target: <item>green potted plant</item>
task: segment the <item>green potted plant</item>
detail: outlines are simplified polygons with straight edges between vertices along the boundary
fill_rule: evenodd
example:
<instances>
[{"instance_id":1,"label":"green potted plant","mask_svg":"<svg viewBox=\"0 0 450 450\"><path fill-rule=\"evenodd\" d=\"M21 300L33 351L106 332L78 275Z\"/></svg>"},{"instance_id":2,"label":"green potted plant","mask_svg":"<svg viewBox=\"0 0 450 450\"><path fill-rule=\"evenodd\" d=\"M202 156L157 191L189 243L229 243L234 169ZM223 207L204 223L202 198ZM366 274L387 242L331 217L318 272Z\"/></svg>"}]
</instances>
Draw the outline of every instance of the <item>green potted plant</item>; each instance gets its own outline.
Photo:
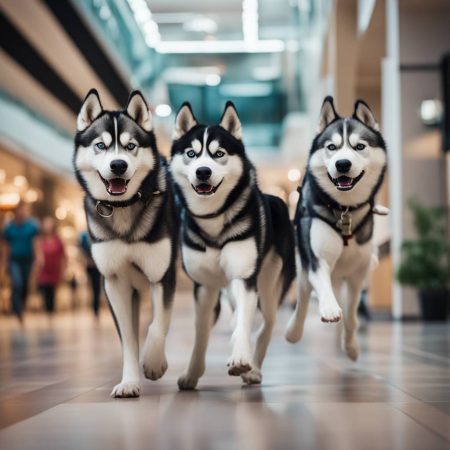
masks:
<instances>
[{"instance_id":1,"label":"green potted plant","mask_svg":"<svg viewBox=\"0 0 450 450\"><path fill-rule=\"evenodd\" d=\"M397 279L401 284L411 286L418 290L423 320L428 321L445 321L448 313L450 274L450 246L448 240L446 225L446 213L444 208L431 208L423 206L412 200L409 205L413 215L417 238L404 241L402 245L402 260L397 272Z\"/></svg>"}]
</instances>

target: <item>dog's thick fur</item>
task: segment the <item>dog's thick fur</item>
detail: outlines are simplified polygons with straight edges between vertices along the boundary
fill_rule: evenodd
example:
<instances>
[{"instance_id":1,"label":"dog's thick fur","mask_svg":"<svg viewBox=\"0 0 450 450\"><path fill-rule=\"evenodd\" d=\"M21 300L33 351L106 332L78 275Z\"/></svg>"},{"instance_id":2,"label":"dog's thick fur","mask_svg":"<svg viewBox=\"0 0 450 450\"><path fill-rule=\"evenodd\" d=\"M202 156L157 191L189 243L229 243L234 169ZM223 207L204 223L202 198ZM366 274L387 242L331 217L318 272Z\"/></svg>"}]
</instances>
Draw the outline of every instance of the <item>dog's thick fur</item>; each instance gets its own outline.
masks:
<instances>
[{"instance_id":1,"label":"dog's thick fur","mask_svg":"<svg viewBox=\"0 0 450 450\"><path fill-rule=\"evenodd\" d=\"M293 343L301 339L309 299L312 289L317 293L321 318L325 322L335 322L341 320L343 306L344 330L344 347L349 359L356 360L358 356L357 334L357 309L361 292L372 260L376 258L376 251L372 240L374 199L382 183L386 167L386 147L377 123L369 107L362 101L356 101L353 117L342 118L336 113L332 97L327 97L322 106L319 129L311 148L307 170L303 183L297 211L296 227L301 264L298 303L287 328L286 339ZM341 220L351 221L351 230L344 231Z\"/></svg>"},{"instance_id":2,"label":"dog's thick fur","mask_svg":"<svg viewBox=\"0 0 450 450\"><path fill-rule=\"evenodd\" d=\"M198 124L189 104L184 104L177 115L170 167L183 211L182 230L182 257L184 268L195 284L194 293L196 304L196 332L195 343L188 370L178 381L179 389L194 389L205 370L205 354L211 328L220 305L220 290L227 288L227 295L236 311L236 324L232 340L233 344L232 353L228 363L228 374L239 376L247 383L261 383L261 368L276 317L277 308L295 276L294 236L286 205L279 198L262 194L257 185L255 169L246 156L241 134L241 124L233 104L228 102L219 125L207 126ZM255 352L251 352L251 327L258 301L264 321L258 334Z\"/></svg>"},{"instance_id":3,"label":"dog's thick fur","mask_svg":"<svg viewBox=\"0 0 450 450\"><path fill-rule=\"evenodd\" d=\"M89 231L92 242L92 255L105 280L105 290L121 337L123 354L123 373L121 382L114 388L111 395L115 397L134 397L140 394L139 344L138 340L139 308L138 298L151 286L153 302L153 317L141 356L141 363L146 377L155 380L161 377L167 369L165 350L165 340L168 330L175 287L178 226L166 161L158 154L150 113L141 92L133 92L124 111L105 111L102 106L97 91L91 90L85 99L77 120L77 133L75 139L74 165L77 178L85 192L85 209Z\"/></svg>"}]
</instances>

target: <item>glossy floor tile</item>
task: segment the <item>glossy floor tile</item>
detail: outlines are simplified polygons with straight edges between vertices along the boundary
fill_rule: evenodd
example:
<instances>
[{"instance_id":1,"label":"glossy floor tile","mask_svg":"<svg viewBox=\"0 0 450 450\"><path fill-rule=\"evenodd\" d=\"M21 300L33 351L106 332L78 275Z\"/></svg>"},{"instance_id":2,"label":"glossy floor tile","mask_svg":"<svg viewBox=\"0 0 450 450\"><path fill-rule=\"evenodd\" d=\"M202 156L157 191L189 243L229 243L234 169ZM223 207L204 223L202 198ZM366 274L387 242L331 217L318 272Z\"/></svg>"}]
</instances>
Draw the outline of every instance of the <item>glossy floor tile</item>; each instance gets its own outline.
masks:
<instances>
[{"instance_id":1,"label":"glossy floor tile","mask_svg":"<svg viewBox=\"0 0 450 450\"><path fill-rule=\"evenodd\" d=\"M357 363L349 362L338 348L336 325L322 324L312 307L302 342L293 346L283 340L283 331L291 310L286 306L281 310L264 368L263 386L244 387L238 378L227 376L226 366L229 350L230 314L226 307L213 331L207 357L207 370L195 392L179 392L175 381L187 364L193 340L193 309L188 295L179 295L167 344L169 369L164 378L156 382L145 381L141 399L111 399L109 394L114 384L119 381L121 364L120 345L109 311L105 310L98 323L86 312L59 315L50 320L46 316L34 315L27 318L24 329L20 329L12 318L0 317L0 449L193 449L250 449L328 449L339 450L392 449L419 450L450 449L450 329L448 325L405 324L377 322L360 331L361 356ZM142 319L142 330L149 314L145 307Z\"/></svg>"}]
</instances>

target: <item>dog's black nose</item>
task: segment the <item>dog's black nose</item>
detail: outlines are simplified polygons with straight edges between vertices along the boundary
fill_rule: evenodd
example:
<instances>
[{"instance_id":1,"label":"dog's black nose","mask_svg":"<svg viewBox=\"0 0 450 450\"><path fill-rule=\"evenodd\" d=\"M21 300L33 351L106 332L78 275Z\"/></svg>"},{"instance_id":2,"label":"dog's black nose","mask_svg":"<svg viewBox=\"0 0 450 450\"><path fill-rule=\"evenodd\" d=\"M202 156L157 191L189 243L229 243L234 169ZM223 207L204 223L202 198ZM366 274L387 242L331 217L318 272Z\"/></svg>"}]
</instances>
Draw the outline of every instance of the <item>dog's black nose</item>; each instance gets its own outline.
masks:
<instances>
[{"instance_id":1,"label":"dog's black nose","mask_svg":"<svg viewBox=\"0 0 450 450\"><path fill-rule=\"evenodd\" d=\"M210 168L205 166L204 166L197 168L196 173L197 178L201 181L207 181L211 176L212 172Z\"/></svg>"},{"instance_id":2,"label":"dog's black nose","mask_svg":"<svg viewBox=\"0 0 450 450\"><path fill-rule=\"evenodd\" d=\"M128 165L126 161L120 159L116 159L116 160L111 161L110 166L112 172L116 175L123 175L126 171L128 167Z\"/></svg>"},{"instance_id":3,"label":"dog's black nose","mask_svg":"<svg viewBox=\"0 0 450 450\"><path fill-rule=\"evenodd\" d=\"M350 169L352 164L350 160L346 159L341 159L337 161L336 161L335 165L338 171L342 173L347 173Z\"/></svg>"}]
</instances>

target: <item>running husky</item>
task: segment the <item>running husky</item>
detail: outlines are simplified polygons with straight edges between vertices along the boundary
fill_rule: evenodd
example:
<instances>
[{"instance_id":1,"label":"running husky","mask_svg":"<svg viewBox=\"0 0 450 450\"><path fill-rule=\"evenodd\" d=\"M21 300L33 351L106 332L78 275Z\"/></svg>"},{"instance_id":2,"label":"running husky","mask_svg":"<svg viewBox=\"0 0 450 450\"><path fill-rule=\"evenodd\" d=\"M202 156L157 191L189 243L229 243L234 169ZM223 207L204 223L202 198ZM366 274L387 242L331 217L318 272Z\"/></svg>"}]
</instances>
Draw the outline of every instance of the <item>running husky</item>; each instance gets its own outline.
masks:
<instances>
[{"instance_id":1,"label":"running husky","mask_svg":"<svg viewBox=\"0 0 450 450\"><path fill-rule=\"evenodd\" d=\"M367 104L360 100L355 103L353 117L343 119L336 113L332 97L327 97L322 106L318 133L313 142L295 219L301 264L299 296L295 312L288 325L286 337L289 342L296 342L301 338L311 290L315 290L319 300L319 311L323 322L338 322L342 316L341 303L344 308L344 346L349 359L356 360L358 356L358 347L356 338L357 322L357 309L362 288L372 260L376 259L376 250L372 241L373 229L373 213L387 213L374 205L374 199L382 183L386 167L386 147L377 123ZM347 298L342 302L341 293L344 284Z\"/></svg>"},{"instance_id":2,"label":"running husky","mask_svg":"<svg viewBox=\"0 0 450 450\"><path fill-rule=\"evenodd\" d=\"M167 163L158 153L149 110L141 92L133 92L124 111L104 111L97 92L94 88L88 93L77 119L77 133L75 139L74 166L78 180L85 192L85 209L89 231L92 242L92 255L100 271L105 278L105 289L121 337L123 354L123 379L111 392L112 397L135 397L140 395L139 344L138 340L139 308L138 296L151 285L153 301L153 319L148 331L141 357L141 363L146 377L156 381L166 372L165 340L169 325L175 286L175 268L178 227L168 175Z\"/></svg>"},{"instance_id":3,"label":"running husky","mask_svg":"<svg viewBox=\"0 0 450 450\"><path fill-rule=\"evenodd\" d=\"M226 287L232 305L236 308L236 325L232 339L233 345L232 354L228 362L228 374L236 376L240 375L247 384L262 383L261 368L276 317L277 307L285 295L295 276L294 236L286 205L279 199L273 196L262 194L258 187L255 169L246 156L241 134L241 124L233 104L227 102L219 125L207 126L198 124L188 103L183 105L177 114L172 151L171 170L182 208L182 257L184 268L194 282L194 294L196 302L196 332L195 343L188 370L178 381L179 389L194 389L205 370L205 355L211 327L220 310L220 290ZM258 334L255 352L251 353L251 328L258 301L264 321Z\"/></svg>"}]
</instances>

